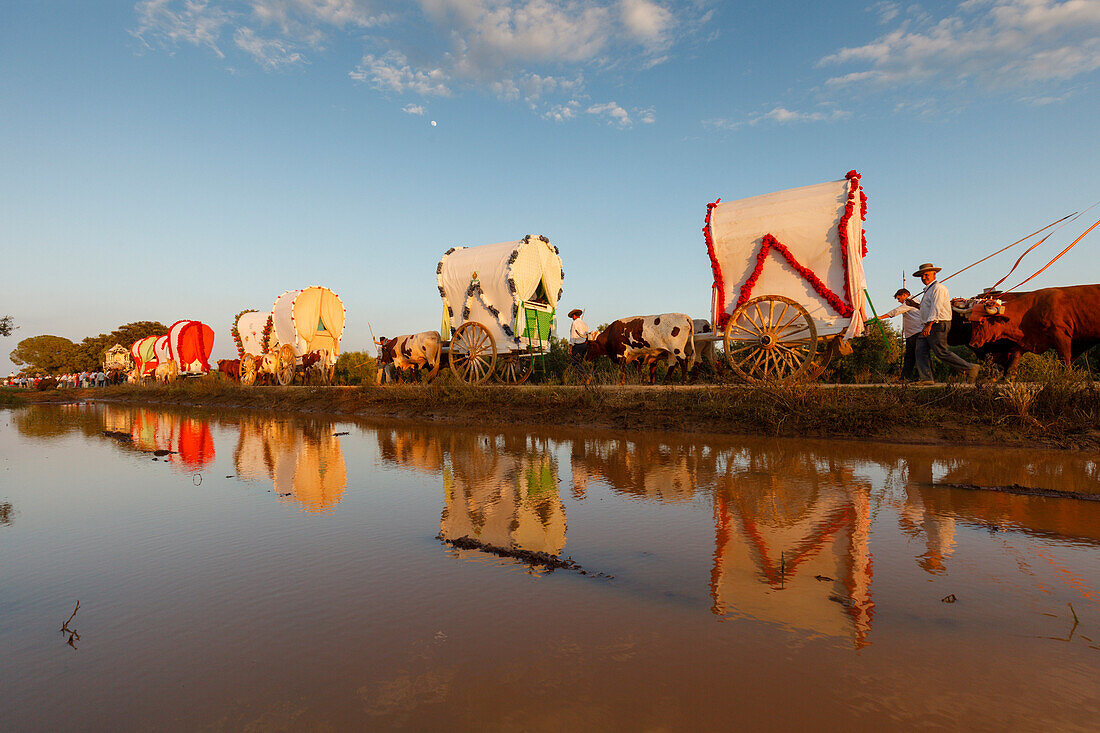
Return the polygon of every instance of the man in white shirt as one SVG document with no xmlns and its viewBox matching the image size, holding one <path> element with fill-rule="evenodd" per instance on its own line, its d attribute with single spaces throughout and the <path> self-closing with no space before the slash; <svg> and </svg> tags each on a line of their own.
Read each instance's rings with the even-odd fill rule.
<svg viewBox="0 0 1100 733">
<path fill-rule="evenodd" d="M 949 293 L 946 286 L 936 280 L 936 275 L 943 268 L 936 267 L 929 263 L 925 263 L 912 275 L 919 278 L 926 287 L 920 305 L 919 313 L 922 327 L 916 346 L 916 367 L 920 380 L 917 384 L 935 384 L 932 368 L 931 357 L 932 352 L 943 362 L 955 369 L 966 374 L 969 381 L 973 382 L 978 377 L 979 365 L 968 362 L 949 350 L 946 342 L 947 334 L 951 327 L 952 313 Z"/>
<path fill-rule="evenodd" d="M 588 348 L 588 340 L 589 328 L 582 318 L 583 311 L 578 308 L 570 311 L 567 316 L 573 320 L 571 327 L 569 340 L 571 347 L 571 357 L 576 369 L 581 372 L 587 374 L 587 370 L 584 364 Z"/>
<path fill-rule="evenodd" d="M 917 342 L 923 327 L 920 318 L 920 303 L 912 299 L 910 291 L 905 288 L 900 288 L 894 296 L 899 303 L 898 307 L 881 315 L 879 319 L 886 319 L 902 315 L 902 333 L 905 343 L 905 348 L 901 376 L 902 380 L 910 381 L 915 377 L 915 351 Z"/>
</svg>

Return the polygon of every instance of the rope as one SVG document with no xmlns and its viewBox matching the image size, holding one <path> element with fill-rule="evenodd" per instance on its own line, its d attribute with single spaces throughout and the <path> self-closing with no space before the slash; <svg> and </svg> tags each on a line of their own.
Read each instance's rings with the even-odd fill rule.
<svg viewBox="0 0 1100 733">
<path fill-rule="evenodd" d="M 1030 238 L 1078 214 L 1078 212 L 1074 212 L 1042 228 L 983 258 L 952 274 L 940 279 L 940 282 L 944 282 L 949 279 L 985 261 Z"/>
<path fill-rule="evenodd" d="M 1007 293 L 1012 291 L 1033 279 L 1047 269 L 1056 261 L 1073 247 L 1095 228 L 1100 225 L 1100 220 L 1098 220 L 1050 261 L 1042 268 L 1031 276 L 1015 286 L 1005 291 Z"/>
</svg>

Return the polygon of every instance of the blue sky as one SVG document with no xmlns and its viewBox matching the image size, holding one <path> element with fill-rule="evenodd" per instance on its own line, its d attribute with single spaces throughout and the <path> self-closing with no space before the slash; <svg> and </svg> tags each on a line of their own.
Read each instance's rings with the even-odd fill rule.
<svg viewBox="0 0 1100 733">
<path fill-rule="evenodd" d="M 0 314 L 12 313 L 21 329 L 0 343 L 0 372 L 18 339 L 47 332 L 78 340 L 133 320 L 199 318 L 216 328 L 218 356 L 231 356 L 230 321 L 243 308 L 265 309 L 286 289 L 323 283 L 340 294 L 349 310 L 344 349 L 368 349 L 371 335 L 438 329 L 440 308 L 433 270 L 443 250 L 546 233 L 565 260 L 564 308 L 585 307 L 590 325 L 630 314 L 678 311 L 707 316 L 711 277 L 701 230 L 706 204 L 839 178 L 858 168 L 869 197 L 867 270 L 873 302 L 886 308 L 902 274 L 931 259 L 950 271 L 1099 198 L 1100 0 L 971 0 L 961 3 L 830 3 L 621 0 L 164 0 L 86 3 L 41 1 L 0 8 L 0 248 L 4 272 Z M 1100 282 L 1095 233 L 1027 287 Z M 970 294 L 998 280 L 1015 258 L 1007 253 L 951 281 L 953 294 Z M 1100 206 L 1056 235 L 1020 267 L 1030 274 L 1100 215 Z"/>
</svg>

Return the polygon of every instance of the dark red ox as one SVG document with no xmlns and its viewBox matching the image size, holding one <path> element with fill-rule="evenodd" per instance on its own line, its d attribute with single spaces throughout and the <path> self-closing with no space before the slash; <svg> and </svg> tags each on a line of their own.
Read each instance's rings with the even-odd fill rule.
<svg viewBox="0 0 1100 733">
<path fill-rule="evenodd" d="M 975 306 L 970 317 L 970 333 L 969 344 L 972 348 L 1004 350 L 1007 356 L 1006 373 L 1010 377 L 1015 371 L 1021 356 L 1027 352 L 1041 354 L 1053 348 L 1067 366 L 1076 357 L 1100 343 L 1100 284 L 1049 288 L 1030 292 L 1012 293 L 999 296 L 1005 307 L 1004 315 L 988 315 L 980 302 Z"/>
<path fill-rule="evenodd" d="M 663 360 L 669 367 L 665 379 L 667 383 L 676 368 L 680 368 L 680 381 L 685 381 L 695 362 L 694 332 L 692 318 L 676 312 L 652 316 L 640 316 L 616 320 L 590 341 L 586 358 L 592 360 L 606 355 L 621 366 L 621 383 L 625 383 L 625 369 L 633 360 L 640 360 L 649 367 L 649 382 L 654 382 L 656 366 Z"/>
<path fill-rule="evenodd" d="M 217 361 L 217 370 L 231 380 L 235 382 L 240 382 L 240 359 L 234 359 L 230 360 L 225 359 Z"/>
</svg>

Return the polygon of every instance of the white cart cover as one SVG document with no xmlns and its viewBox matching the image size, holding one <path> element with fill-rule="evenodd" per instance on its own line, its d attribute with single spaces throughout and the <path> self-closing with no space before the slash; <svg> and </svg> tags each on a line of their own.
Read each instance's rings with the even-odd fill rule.
<svg viewBox="0 0 1100 733">
<path fill-rule="evenodd" d="M 786 296 L 804 306 L 815 322 L 819 336 L 843 333 L 845 340 L 863 334 L 865 278 L 862 263 L 865 247 L 862 223 L 866 210 L 866 199 L 861 190 L 858 173 L 851 171 L 845 179 L 733 201 L 709 204 L 705 232 L 714 275 L 714 320 L 721 329 L 737 306 L 759 295 Z"/>
<path fill-rule="evenodd" d="M 447 251 L 437 266 L 437 283 L 444 307 L 443 336 L 447 338 L 466 321 L 475 321 L 486 327 L 496 340 L 497 350 L 506 352 L 518 348 L 520 341 L 516 334 L 522 334 L 525 324 L 518 323 L 521 302 L 533 299 L 541 283 L 549 305 L 556 309 L 563 287 L 564 273 L 558 249 L 544 236 L 527 235 L 523 240 L 473 247 L 459 247 Z"/>
<path fill-rule="evenodd" d="M 272 311 L 274 330 L 280 344 L 292 344 L 298 358 L 310 352 L 323 349 L 329 353 L 333 360 L 339 355 L 339 347 L 346 316 L 346 310 L 338 296 L 326 287 L 315 286 L 300 290 L 288 291 L 275 300 Z"/>
<path fill-rule="evenodd" d="M 263 344 L 263 332 L 272 313 L 252 311 L 240 315 L 236 325 L 243 349 L 246 354 L 256 357 L 264 356 Z M 269 339 L 269 347 L 273 352 L 278 341 L 273 329 Z"/>
<path fill-rule="evenodd" d="M 163 364 L 172 360 L 168 335 L 163 335 L 157 337 L 154 343 L 154 350 L 158 364 Z"/>
</svg>

